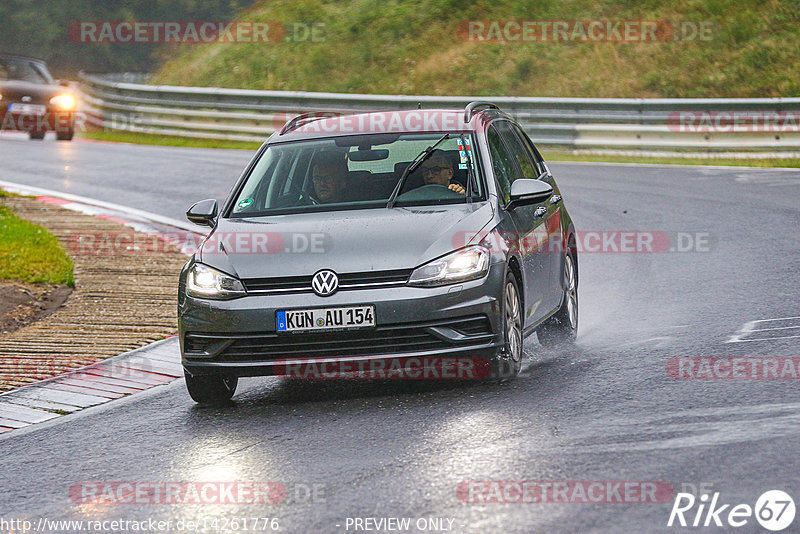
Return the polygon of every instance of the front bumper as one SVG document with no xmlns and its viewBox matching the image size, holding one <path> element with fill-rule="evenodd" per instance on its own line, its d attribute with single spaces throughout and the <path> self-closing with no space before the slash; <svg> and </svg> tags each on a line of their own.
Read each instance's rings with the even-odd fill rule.
<svg viewBox="0 0 800 534">
<path fill-rule="evenodd" d="M 400 367 L 429 366 L 432 358 L 442 358 L 436 365 L 448 365 L 446 358 L 477 359 L 480 368 L 495 357 L 504 342 L 500 304 L 497 299 L 501 294 L 505 277 L 505 263 L 495 263 L 483 279 L 448 286 L 425 288 L 407 286 L 340 291 L 329 297 L 319 297 L 313 294 L 253 295 L 226 301 L 214 301 L 182 296 L 179 308 L 179 328 L 183 367 L 191 375 L 222 374 L 240 376 L 285 375 L 298 364 L 307 366 L 322 362 L 335 362 L 333 369 L 350 372 Z M 276 333 L 276 311 L 296 308 L 332 307 L 366 304 L 375 305 L 376 328 L 330 332 Z"/>
</svg>

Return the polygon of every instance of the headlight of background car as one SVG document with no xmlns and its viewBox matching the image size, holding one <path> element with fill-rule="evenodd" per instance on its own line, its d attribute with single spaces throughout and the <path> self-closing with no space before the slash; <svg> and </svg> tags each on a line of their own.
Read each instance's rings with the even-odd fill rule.
<svg viewBox="0 0 800 534">
<path fill-rule="evenodd" d="M 72 95 L 66 94 L 60 94 L 50 99 L 50 104 L 51 104 L 61 110 L 67 111 L 75 108 L 76 103 L 75 99 Z"/>
<path fill-rule="evenodd" d="M 228 299 L 246 295 L 245 290 L 241 282 L 237 279 L 204 265 L 199 264 L 195 264 L 188 273 L 186 286 L 188 295 L 195 297 L 211 299 Z"/>
<path fill-rule="evenodd" d="M 428 263 L 414 270 L 409 279 L 409 285 L 430 286 L 444 285 L 471 280 L 483 277 L 488 271 L 490 254 L 486 248 L 481 246 L 470 246 Z"/>
</svg>

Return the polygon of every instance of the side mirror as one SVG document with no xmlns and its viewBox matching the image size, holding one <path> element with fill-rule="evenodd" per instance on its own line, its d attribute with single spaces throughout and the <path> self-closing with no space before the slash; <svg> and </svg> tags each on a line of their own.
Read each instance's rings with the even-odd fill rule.
<svg viewBox="0 0 800 534">
<path fill-rule="evenodd" d="M 509 210 L 513 209 L 518 206 L 540 203 L 548 199 L 553 193 L 553 187 L 549 184 L 540 180 L 530 179 L 517 179 L 511 184 L 510 199 L 505 208 Z"/>
<path fill-rule="evenodd" d="M 214 199 L 206 199 L 193 204 L 186 213 L 187 219 L 191 222 L 200 225 L 209 226 L 213 226 L 213 222 L 217 215 L 217 201 Z"/>
</svg>

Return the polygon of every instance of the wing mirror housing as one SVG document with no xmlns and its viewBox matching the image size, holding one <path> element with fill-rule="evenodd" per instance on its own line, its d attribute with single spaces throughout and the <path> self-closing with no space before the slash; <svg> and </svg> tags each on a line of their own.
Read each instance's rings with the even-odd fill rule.
<svg viewBox="0 0 800 534">
<path fill-rule="evenodd" d="M 214 226 L 214 220 L 216 219 L 218 211 L 217 201 L 214 199 L 207 199 L 194 203 L 186 213 L 187 219 L 192 223 L 204 226 Z"/>
<path fill-rule="evenodd" d="M 534 179 L 517 179 L 511 184 L 510 199 L 504 209 L 511 210 L 518 206 L 541 203 L 547 200 L 553 193 L 553 187 L 549 184 L 543 181 Z"/>
</svg>

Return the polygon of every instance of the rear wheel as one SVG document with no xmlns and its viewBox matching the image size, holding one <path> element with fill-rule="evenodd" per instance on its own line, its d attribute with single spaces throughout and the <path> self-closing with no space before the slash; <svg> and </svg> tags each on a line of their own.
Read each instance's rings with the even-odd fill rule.
<svg viewBox="0 0 800 534">
<path fill-rule="evenodd" d="M 546 347 L 554 346 L 565 343 L 570 343 L 575 341 L 577 334 L 578 319 L 577 270 L 573 250 L 564 256 L 563 276 L 564 296 L 562 304 L 557 312 L 537 329 L 537 333 L 540 344 Z"/>
<path fill-rule="evenodd" d="M 218 376 L 214 375 L 206 376 L 192 376 L 185 372 L 185 378 L 187 389 L 192 399 L 198 403 L 205 404 L 220 404 L 230 400 L 234 393 L 238 384 L 238 378 L 229 376 Z"/>
<path fill-rule="evenodd" d="M 45 131 L 31 131 L 29 134 L 29 138 L 32 140 L 43 140 L 45 137 Z"/>
<path fill-rule="evenodd" d="M 523 350 L 521 304 L 517 280 L 512 273 L 507 272 L 502 299 L 503 326 L 505 338 L 505 345 L 499 352 L 493 363 L 492 377 L 498 379 L 512 379 L 520 373 Z"/>
</svg>

